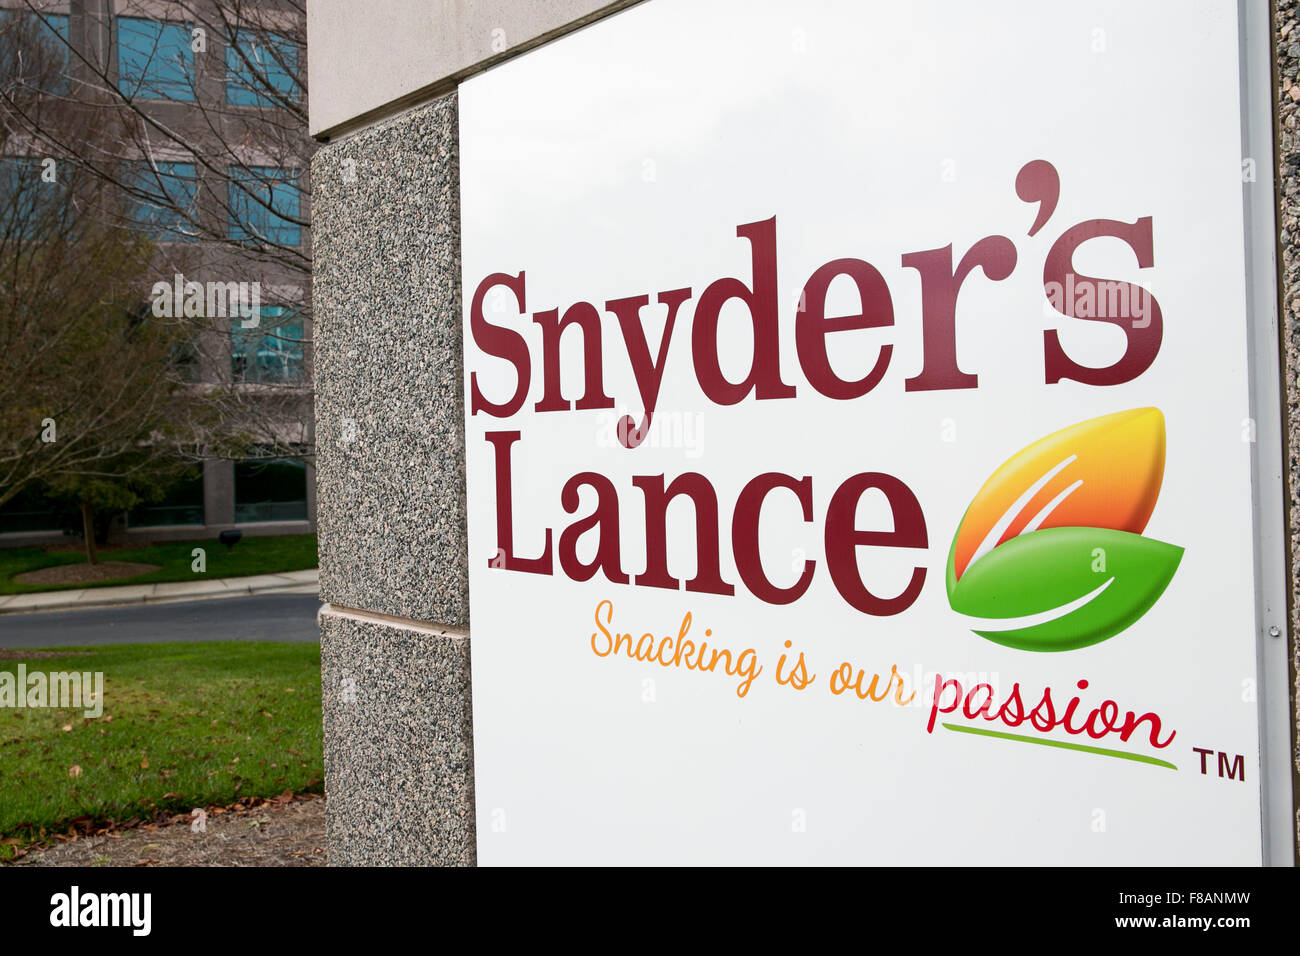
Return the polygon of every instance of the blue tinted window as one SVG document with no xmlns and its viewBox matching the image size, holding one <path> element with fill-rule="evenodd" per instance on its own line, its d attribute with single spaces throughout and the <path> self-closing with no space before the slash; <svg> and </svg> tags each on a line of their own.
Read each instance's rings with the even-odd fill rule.
<svg viewBox="0 0 1300 956">
<path fill-rule="evenodd" d="M 256 327 L 243 328 L 243 319 L 236 317 L 231 320 L 232 341 L 231 356 L 232 377 L 237 382 L 284 383 L 300 381 L 303 377 L 303 327 L 301 319 L 295 311 L 286 306 L 264 305 L 260 307 L 260 321 Z"/>
<path fill-rule="evenodd" d="M 68 25 L 69 19 L 67 15 L 43 15 L 38 17 L 41 23 L 39 34 L 47 50 L 59 63 L 61 76 L 60 88 L 66 92 L 68 86 L 67 77 L 70 61 L 70 54 L 68 44 Z"/>
<path fill-rule="evenodd" d="M 191 32 L 185 25 L 131 17 L 117 17 L 119 88 L 126 97 L 134 98 L 194 101 L 194 56 L 191 46 Z"/>
<path fill-rule="evenodd" d="M 6 42 L 0 69 L 5 76 L 24 82 L 39 85 L 48 92 L 65 95 L 71 87 L 68 77 L 70 58 L 68 43 L 68 15 L 38 14 L 25 11 L 0 10 L 0 35 L 18 38 L 12 42 Z M 30 25 L 30 30 L 19 30 L 21 25 Z M 39 44 L 39 54 L 30 48 Z M 41 83 L 41 76 L 49 76 L 48 80 Z"/>
<path fill-rule="evenodd" d="M 278 100 L 291 99 L 297 95 L 296 76 L 298 64 L 297 48 L 290 39 L 281 35 L 238 30 L 234 40 L 226 49 L 227 74 L 226 83 L 227 102 L 233 105 L 267 107 L 277 105 Z"/>
<path fill-rule="evenodd" d="M 302 229 L 293 220 L 299 217 L 300 200 L 295 171 L 269 167 L 232 167 L 229 171 L 229 183 L 230 239 L 285 246 L 300 245 Z"/>
<path fill-rule="evenodd" d="M 195 238 L 194 218 L 198 189 L 197 169 L 194 163 L 159 162 L 155 167 L 142 162 L 132 167 L 127 177 L 129 186 L 139 194 L 132 197 L 134 206 L 131 219 L 143 230 L 155 238 L 166 241 L 183 241 Z"/>
</svg>

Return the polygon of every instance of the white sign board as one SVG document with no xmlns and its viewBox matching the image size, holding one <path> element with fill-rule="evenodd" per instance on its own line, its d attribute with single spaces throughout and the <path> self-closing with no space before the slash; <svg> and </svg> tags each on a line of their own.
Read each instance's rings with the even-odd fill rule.
<svg viewBox="0 0 1300 956">
<path fill-rule="evenodd" d="M 1254 163 L 1244 156 L 1238 7 L 1222 0 L 1132 4 L 695 2 L 651 0 L 469 80 L 460 90 L 466 436 L 477 826 L 480 863 L 1261 863 L 1260 611 L 1252 468 L 1261 442 L 1278 444 L 1252 405 L 1247 214 Z"/>
</svg>

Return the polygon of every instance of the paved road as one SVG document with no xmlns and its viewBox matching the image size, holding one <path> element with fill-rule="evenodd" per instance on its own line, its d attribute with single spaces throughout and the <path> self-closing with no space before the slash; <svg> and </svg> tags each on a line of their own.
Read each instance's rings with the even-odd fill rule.
<svg viewBox="0 0 1300 956">
<path fill-rule="evenodd" d="M 25 648 L 59 646 L 192 641 L 267 641 L 312 642 L 320 640 L 315 617 L 321 603 L 315 594 L 265 594 L 253 596 L 171 603 L 0 615 L 0 648 Z"/>
</svg>

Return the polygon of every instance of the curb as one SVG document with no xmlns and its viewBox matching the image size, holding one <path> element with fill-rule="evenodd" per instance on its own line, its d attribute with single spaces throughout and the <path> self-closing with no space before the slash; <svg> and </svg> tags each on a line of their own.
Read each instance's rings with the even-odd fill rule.
<svg viewBox="0 0 1300 956">
<path fill-rule="evenodd" d="M 143 604 L 154 604 L 245 596 L 275 592 L 317 593 L 318 569 L 300 571 L 189 582 L 170 582 L 112 587 L 72 589 L 0 596 L 0 616 L 5 614 Z"/>
</svg>

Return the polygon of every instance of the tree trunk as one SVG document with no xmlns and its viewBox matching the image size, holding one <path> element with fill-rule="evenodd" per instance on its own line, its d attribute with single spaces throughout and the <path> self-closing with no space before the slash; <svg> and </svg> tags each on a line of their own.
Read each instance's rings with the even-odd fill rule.
<svg viewBox="0 0 1300 956">
<path fill-rule="evenodd" d="M 80 505 L 83 524 L 83 533 L 86 552 L 89 563 L 93 565 L 98 563 L 98 556 L 95 538 L 95 528 L 94 524 L 95 510 L 90 501 L 82 500 Z"/>
</svg>

